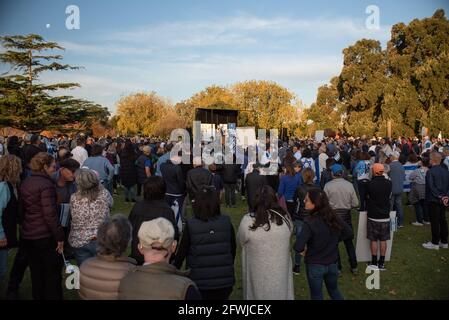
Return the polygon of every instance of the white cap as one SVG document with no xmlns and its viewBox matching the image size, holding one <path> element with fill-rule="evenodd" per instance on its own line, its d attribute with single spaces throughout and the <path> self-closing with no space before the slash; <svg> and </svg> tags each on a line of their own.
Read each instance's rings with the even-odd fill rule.
<svg viewBox="0 0 449 320">
<path fill-rule="evenodd" d="M 139 242 L 143 248 L 150 249 L 155 246 L 159 248 L 168 249 L 172 244 L 174 240 L 174 228 L 171 222 L 164 218 L 157 218 L 149 221 L 143 222 L 138 232 Z"/>
</svg>

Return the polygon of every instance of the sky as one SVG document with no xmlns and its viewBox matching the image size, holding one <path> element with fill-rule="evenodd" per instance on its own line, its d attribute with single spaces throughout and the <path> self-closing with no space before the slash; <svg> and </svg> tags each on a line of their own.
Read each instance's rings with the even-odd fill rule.
<svg viewBox="0 0 449 320">
<path fill-rule="evenodd" d="M 43 82 L 78 82 L 82 86 L 64 93 L 93 101 L 107 107 L 114 114 L 119 98 L 129 94 L 142 91 L 153 91 L 175 103 L 183 100 L 211 85 L 229 85 L 236 82 L 255 79 L 274 81 L 290 90 L 307 106 L 315 100 L 318 87 L 329 82 L 332 77 L 340 73 L 343 61 L 342 50 L 362 38 L 377 39 L 385 47 L 390 35 L 391 26 L 399 22 L 409 23 L 412 19 L 430 17 L 436 9 L 443 8 L 449 15 L 449 0 L 412 0 L 382 1 L 370 0 L 324 1 L 320 0 L 308 1 L 293 0 L 289 1 L 241 0 L 220 1 L 176 0 L 157 1 L 71 0 L 0 0 L 0 35 L 38 34 L 50 41 L 56 41 L 65 48 L 63 62 L 84 68 L 65 72 L 53 72 L 42 75 Z M 79 7 L 79 29 L 68 29 L 65 23 L 71 12 L 66 13 L 66 8 L 71 5 Z M 373 20 L 373 11 L 367 10 L 372 4 L 378 8 L 378 20 Z M 0 72 L 8 71 L 8 66 L 0 65 Z M 378 22 L 378 27 L 372 25 L 372 21 Z"/>
</svg>

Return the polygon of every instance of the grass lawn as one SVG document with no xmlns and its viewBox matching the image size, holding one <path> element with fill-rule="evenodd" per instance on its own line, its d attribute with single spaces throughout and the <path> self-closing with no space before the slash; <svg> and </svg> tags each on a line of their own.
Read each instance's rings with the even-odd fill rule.
<svg viewBox="0 0 449 320">
<path fill-rule="evenodd" d="M 343 244 L 339 245 L 343 266 L 343 273 L 339 280 L 339 287 L 346 299 L 449 299 L 449 250 L 426 250 L 420 245 L 430 239 L 430 226 L 416 227 L 409 224 L 415 220 L 415 216 L 413 207 L 404 206 L 405 212 L 405 228 L 401 229 L 395 233 L 392 255 L 392 261 L 386 263 L 387 270 L 381 272 L 380 289 L 367 290 L 365 286 L 366 277 L 370 275 L 365 274 L 366 263 L 359 263 L 359 275 L 355 276 L 351 274 L 345 249 Z M 299 300 L 310 299 L 304 265 L 302 265 L 301 274 L 294 277 L 295 298 Z M 241 218 L 246 212 L 246 203 L 238 198 L 237 208 L 232 209 L 222 208 L 223 213 L 230 215 L 236 231 Z M 236 284 L 230 299 L 242 299 L 241 270 L 241 250 L 238 248 L 235 266 L 236 274 Z M 114 197 L 113 214 L 120 213 L 128 215 L 133 203 L 124 203 L 122 195 Z M 28 269 L 19 291 L 22 299 L 31 299 L 31 282 Z M 78 299 L 77 292 L 64 289 L 64 299 Z M 10 250 L 9 267 L 11 268 L 16 250 Z M 353 212 L 353 224 L 356 229 L 358 225 L 357 213 Z M 4 289 L 1 290 L 0 299 L 4 294 Z M 326 292 L 324 297 L 328 298 Z"/>
</svg>

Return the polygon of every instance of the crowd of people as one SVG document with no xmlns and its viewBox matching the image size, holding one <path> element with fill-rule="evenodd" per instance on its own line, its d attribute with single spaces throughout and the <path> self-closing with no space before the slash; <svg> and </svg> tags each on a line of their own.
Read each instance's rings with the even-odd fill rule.
<svg viewBox="0 0 449 320">
<path fill-rule="evenodd" d="M 367 239 L 371 241 L 371 269 L 385 270 L 387 245 L 392 229 L 405 228 L 404 205 L 413 205 L 417 217 L 410 228 L 430 225 L 430 241 L 422 244 L 422 248 L 434 250 L 448 249 L 448 229 L 446 217 L 449 195 L 449 145 L 447 140 L 425 138 L 421 141 L 406 139 L 327 138 L 321 141 L 310 139 L 292 139 L 279 144 L 279 158 L 272 160 L 269 143 L 261 161 L 252 162 L 245 153 L 243 164 L 205 163 L 198 159 L 191 164 L 179 163 L 180 154 L 171 157 L 170 153 L 176 142 L 145 138 L 108 137 L 97 139 L 80 134 L 70 140 L 66 135 L 51 139 L 34 134 L 23 137 L 0 137 L 0 283 L 6 283 L 6 296 L 11 299 L 20 299 L 19 289 L 26 270 L 30 269 L 33 299 L 63 299 L 62 276 L 64 265 L 72 258 L 80 269 L 80 285 L 79 294 L 82 299 L 134 299 L 225 300 L 230 297 L 236 284 L 235 263 L 237 248 L 241 247 L 243 299 L 294 299 L 294 277 L 305 268 L 311 299 L 323 299 L 323 281 L 331 299 L 344 299 L 337 282 L 342 269 L 338 243 L 343 243 L 347 253 L 351 273 L 358 274 L 358 266 L 352 221 L 355 212 L 367 211 Z M 236 208 L 238 193 L 247 206 L 236 229 L 222 208 Z M 122 188 L 124 201 L 133 204 L 130 214 L 111 214 L 114 201 Z M 277 165 L 278 171 L 267 175 L 260 170 L 271 162 Z M 7 280 L 8 256 L 11 248 L 17 249 Z M 396 211 L 397 220 L 390 219 L 390 211 Z"/>
</svg>

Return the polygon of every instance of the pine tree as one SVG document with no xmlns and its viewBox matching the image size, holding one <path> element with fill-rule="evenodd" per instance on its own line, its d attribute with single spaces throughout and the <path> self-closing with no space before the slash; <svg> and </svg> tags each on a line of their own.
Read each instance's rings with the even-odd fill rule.
<svg viewBox="0 0 449 320">
<path fill-rule="evenodd" d="M 82 99 L 76 99 L 71 96 L 53 94 L 60 89 L 71 89 L 81 86 L 77 83 L 66 83 L 43 84 L 39 78 L 42 73 L 50 71 L 78 70 L 80 67 L 60 63 L 62 56 L 58 54 L 48 54 L 46 51 L 65 50 L 55 42 L 45 41 L 41 36 L 33 34 L 27 35 L 1 36 L 0 40 L 7 51 L 0 54 L 0 61 L 11 66 L 10 70 L 0 77 L 0 125 L 7 125 L 26 130 L 38 130 L 46 128 L 59 127 L 67 123 L 82 122 L 87 124 L 93 119 L 105 119 L 109 114 L 106 108 Z"/>
</svg>

